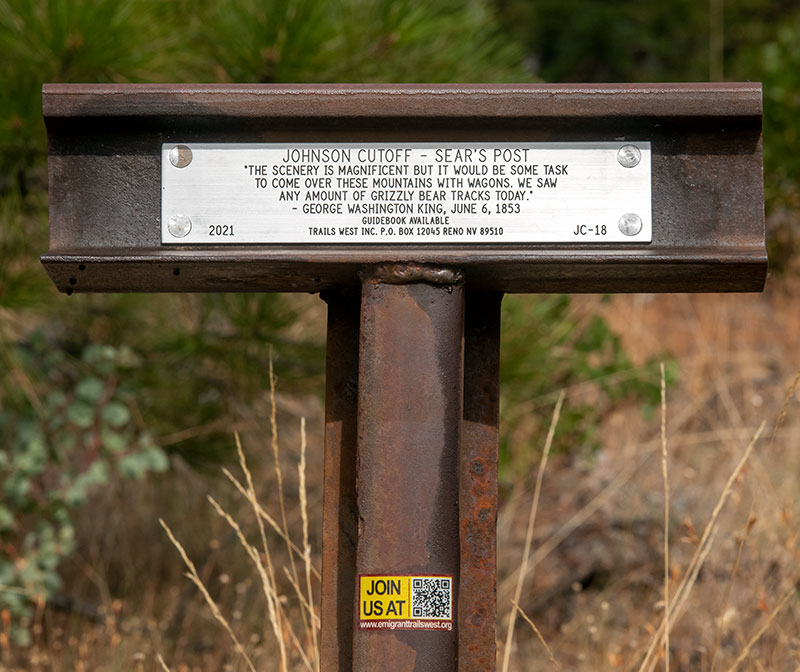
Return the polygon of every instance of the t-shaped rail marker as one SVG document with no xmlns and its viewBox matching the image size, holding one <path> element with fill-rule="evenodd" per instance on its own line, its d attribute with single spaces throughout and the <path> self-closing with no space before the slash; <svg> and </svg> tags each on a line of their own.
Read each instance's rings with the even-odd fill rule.
<svg viewBox="0 0 800 672">
<path fill-rule="evenodd" d="M 41 260 L 57 287 L 63 292 L 121 292 L 290 291 L 319 292 L 328 303 L 321 618 L 321 651 L 323 672 L 390 670 L 485 672 L 495 669 L 495 601 L 500 300 L 505 292 L 689 292 L 762 290 L 766 274 L 764 231 L 760 84 L 550 85 L 44 85 L 43 106 L 49 141 L 50 248 Z"/>
</svg>

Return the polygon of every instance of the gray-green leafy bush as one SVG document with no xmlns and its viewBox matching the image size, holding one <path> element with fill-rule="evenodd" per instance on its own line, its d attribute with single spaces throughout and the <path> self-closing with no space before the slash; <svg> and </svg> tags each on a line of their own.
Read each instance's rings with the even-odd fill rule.
<svg viewBox="0 0 800 672">
<path fill-rule="evenodd" d="M 135 397 L 130 374 L 143 364 L 130 348 L 90 344 L 74 359 L 38 332 L 23 344 L 2 342 L 2 359 L 8 373 L 0 390 L 0 438 L 3 448 L 0 454 L 0 610 L 7 609 L 14 615 L 13 633 L 18 643 L 26 643 L 32 605 L 37 599 L 45 599 L 61 588 L 58 566 L 75 548 L 73 511 L 86 504 L 95 490 L 118 478 L 137 479 L 151 472 L 165 472 L 170 465 L 167 456 L 131 412 Z"/>
</svg>

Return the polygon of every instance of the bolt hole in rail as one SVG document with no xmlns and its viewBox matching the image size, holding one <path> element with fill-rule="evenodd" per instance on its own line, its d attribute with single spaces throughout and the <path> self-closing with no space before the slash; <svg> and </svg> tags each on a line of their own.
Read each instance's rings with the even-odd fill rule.
<svg viewBox="0 0 800 672">
<path fill-rule="evenodd" d="M 495 668 L 495 561 L 500 301 L 505 292 L 628 292 L 761 291 L 765 277 L 760 84 L 561 85 L 45 85 L 42 104 L 49 137 L 50 247 L 41 260 L 56 286 L 63 292 L 317 291 L 328 304 L 321 631 L 322 668 L 326 672 L 388 670 L 484 672 Z"/>
</svg>

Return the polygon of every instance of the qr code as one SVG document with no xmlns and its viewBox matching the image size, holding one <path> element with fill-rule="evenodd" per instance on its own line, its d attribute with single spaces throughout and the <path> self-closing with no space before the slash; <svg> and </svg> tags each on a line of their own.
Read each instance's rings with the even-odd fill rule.
<svg viewBox="0 0 800 672">
<path fill-rule="evenodd" d="M 452 579 L 447 577 L 416 577 L 412 579 L 411 603 L 412 618 L 451 620 L 452 588 Z"/>
</svg>

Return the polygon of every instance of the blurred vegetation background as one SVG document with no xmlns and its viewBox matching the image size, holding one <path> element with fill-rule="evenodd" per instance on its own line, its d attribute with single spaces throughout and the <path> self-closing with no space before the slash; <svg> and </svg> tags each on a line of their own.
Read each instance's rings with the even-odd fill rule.
<svg viewBox="0 0 800 672">
<path fill-rule="evenodd" d="M 793 0 L 667 0 L 663 2 L 570 0 L 257 0 L 0 0 L 0 608 L 13 617 L 8 630 L 16 646 L 30 643 L 33 614 L 43 603 L 72 593 L 63 576 L 64 562 L 84 543 L 74 521 L 105 490 L 123 488 L 125 480 L 176 479 L 176 465 L 200 473 L 215 472 L 232 458 L 232 430 L 261 432 L 268 357 L 273 353 L 281 391 L 321 399 L 324 352 L 324 310 L 306 297 L 275 295 L 57 295 L 37 260 L 47 246 L 46 143 L 39 93 L 43 82 L 553 82 L 762 80 L 765 94 L 764 140 L 769 238 L 774 271 L 789 272 L 798 240 L 800 149 L 800 9 Z M 595 381 L 592 394 L 571 396 L 563 413 L 556 449 L 579 454 L 594 450 L 598 421 L 619 405 L 634 402 L 652 411 L 660 399 L 657 364 L 633 367 L 618 338 L 601 318 L 574 311 L 567 296 L 507 297 L 504 306 L 501 485 L 506 491 L 535 464 L 557 390 Z M 112 596 L 126 587 L 110 582 Z"/>
</svg>

